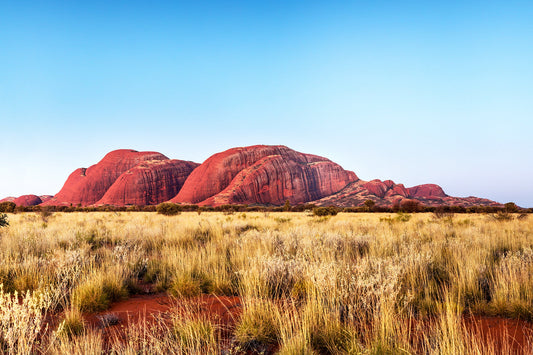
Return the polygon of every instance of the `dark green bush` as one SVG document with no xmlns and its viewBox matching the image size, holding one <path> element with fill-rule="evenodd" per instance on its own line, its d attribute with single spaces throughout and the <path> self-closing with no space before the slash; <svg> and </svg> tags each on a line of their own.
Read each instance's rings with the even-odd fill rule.
<svg viewBox="0 0 533 355">
<path fill-rule="evenodd" d="M 0 214 L 0 227 L 8 226 L 9 224 L 7 217 L 7 215 L 5 214 Z"/>
<path fill-rule="evenodd" d="M 15 211 L 16 205 L 14 202 L 3 202 L 1 203 L 0 204 L 0 212 L 12 213 Z"/>
<path fill-rule="evenodd" d="M 181 213 L 182 209 L 180 205 L 172 203 L 162 203 L 158 205 L 157 205 L 156 209 L 157 213 L 169 216 L 173 215 L 177 215 Z"/>
<path fill-rule="evenodd" d="M 407 200 L 402 200 L 400 204 L 400 210 L 401 212 L 412 213 L 418 212 L 423 209 L 422 208 L 419 201 L 413 200 L 409 200 L 405 199 Z"/>
<path fill-rule="evenodd" d="M 514 213 L 518 212 L 518 207 L 515 203 L 511 202 L 509 202 L 504 204 L 505 211 L 509 213 Z"/>
<path fill-rule="evenodd" d="M 373 209 L 376 204 L 376 202 L 370 199 L 367 199 L 364 203 L 364 205 L 368 212 L 369 211 L 373 211 Z"/>
<path fill-rule="evenodd" d="M 337 208 L 333 207 L 318 207 L 313 209 L 313 214 L 316 216 L 333 216 L 337 215 L 338 211 Z"/>
</svg>

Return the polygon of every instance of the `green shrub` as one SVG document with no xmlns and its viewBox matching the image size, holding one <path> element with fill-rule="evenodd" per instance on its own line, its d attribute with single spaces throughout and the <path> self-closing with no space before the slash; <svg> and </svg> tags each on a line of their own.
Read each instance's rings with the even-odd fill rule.
<svg viewBox="0 0 533 355">
<path fill-rule="evenodd" d="M 490 215 L 492 219 L 500 222 L 509 221 L 514 219 L 514 216 L 510 213 L 506 211 L 499 211 L 494 214 Z"/>
<path fill-rule="evenodd" d="M 77 336 L 82 334 L 85 329 L 85 322 L 81 313 L 78 309 L 74 308 L 66 311 L 64 317 L 62 321 L 59 325 L 56 333 L 60 336 L 66 336 L 70 338 L 73 336 Z"/>
<path fill-rule="evenodd" d="M 364 201 L 365 210 L 369 211 L 373 211 L 374 207 L 376 204 L 376 202 L 370 199 L 368 199 Z"/>
<path fill-rule="evenodd" d="M 4 202 L 0 203 L 0 212 L 12 213 L 14 212 L 16 208 L 16 204 L 13 202 Z"/>
<path fill-rule="evenodd" d="M 72 296 L 73 298 L 73 304 L 78 307 L 81 311 L 88 312 L 92 312 L 104 310 L 108 308 L 110 303 L 108 296 L 100 285 L 93 282 L 87 282 L 77 287 L 74 291 Z"/>
<path fill-rule="evenodd" d="M 171 285 L 170 290 L 169 290 L 172 295 L 178 297 L 182 297 L 186 298 L 200 295 L 202 291 L 201 287 L 200 282 L 185 274 L 183 277 L 176 278 Z"/>
<path fill-rule="evenodd" d="M 400 206 L 400 211 L 409 213 L 413 213 L 418 212 L 422 210 L 422 208 L 419 201 L 415 200 L 410 200 L 406 199 L 401 201 Z"/>
<path fill-rule="evenodd" d="M 172 203 L 162 203 L 158 205 L 157 205 L 156 209 L 157 213 L 169 216 L 175 215 L 179 215 L 181 213 L 182 209 L 180 205 Z"/>
<path fill-rule="evenodd" d="M 509 202 L 504 204 L 505 211 L 509 213 L 514 213 L 518 212 L 518 207 L 515 203 L 511 202 Z"/>
<path fill-rule="evenodd" d="M 172 330 L 172 334 L 179 344 L 184 353 L 195 354 L 210 354 L 219 353 L 216 326 L 210 321 L 206 319 L 183 319 L 179 318 L 174 320 Z"/>
<path fill-rule="evenodd" d="M 128 293 L 123 275 L 112 271 L 109 271 L 104 274 L 97 274 L 90 277 L 75 288 L 72 294 L 72 303 L 82 311 L 85 312 L 92 312 L 104 310 L 108 308 L 111 302 L 115 302 L 128 296 Z"/>
<path fill-rule="evenodd" d="M 344 326 L 338 322 L 331 321 L 321 325 L 318 327 L 313 326 L 310 330 L 310 341 L 312 348 L 321 354 L 339 354 L 348 352 L 353 346 L 353 334 Z"/>
<path fill-rule="evenodd" d="M 245 305 L 242 315 L 235 331 L 235 336 L 238 343 L 246 349 L 252 348 L 258 345 L 276 344 L 279 340 L 279 324 L 276 318 L 275 308 L 272 303 L 265 301 L 258 301 Z"/>
<path fill-rule="evenodd" d="M 7 215 L 5 214 L 0 214 L 0 227 L 4 227 L 9 225 L 8 218 L 7 220 Z"/>
<path fill-rule="evenodd" d="M 316 216 L 333 216 L 337 215 L 338 211 L 337 208 L 333 207 L 318 207 L 313 209 L 313 214 Z"/>
</svg>

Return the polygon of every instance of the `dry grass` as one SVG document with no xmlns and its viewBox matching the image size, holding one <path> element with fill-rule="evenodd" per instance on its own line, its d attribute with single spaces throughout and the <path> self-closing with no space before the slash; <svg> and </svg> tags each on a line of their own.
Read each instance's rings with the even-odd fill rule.
<svg viewBox="0 0 533 355">
<path fill-rule="evenodd" d="M 173 352 L 178 353 L 219 353 L 222 348 L 218 329 L 206 319 L 195 319 L 193 310 L 171 324 L 153 328 L 131 327 L 125 340 L 106 345 L 101 335 L 79 323 L 79 313 L 105 309 L 112 303 L 138 291 L 138 284 L 147 282 L 177 297 L 191 297 L 204 293 L 241 296 L 244 310 L 232 334 L 233 349 L 266 349 L 273 344 L 283 354 L 427 353 L 432 354 L 494 354 L 502 351 L 474 336 L 462 326 L 462 314 L 467 313 L 533 320 L 533 218 L 496 219 L 485 215 L 456 215 L 437 219 L 428 214 L 403 215 L 387 214 L 341 214 L 319 218 L 305 213 L 237 213 L 229 215 L 218 213 L 183 213 L 177 216 L 124 212 L 119 213 L 53 213 L 44 222 L 39 215 L 30 213 L 9 215 L 10 226 L 0 229 L 0 282 L 3 288 L 0 298 L 0 353 L 99 353 L 103 351 L 121 353 Z M 67 309 L 61 329 L 44 329 L 46 313 L 59 314 Z"/>
</svg>

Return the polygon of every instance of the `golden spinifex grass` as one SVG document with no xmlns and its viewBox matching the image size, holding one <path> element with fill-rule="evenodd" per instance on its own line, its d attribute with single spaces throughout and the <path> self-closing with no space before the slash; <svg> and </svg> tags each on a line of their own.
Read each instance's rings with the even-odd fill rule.
<svg viewBox="0 0 533 355">
<path fill-rule="evenodd" d="M 10 226 L 0 229 L 0 352 L 15 353 L 101 353 L 147 353 L 169 349 L 176 353 L 192 353 L 253 350 L 276 351 L 285 354 L 392 353 L 471 354 L 514 352 L 510 339 L 502 348 L 464 326 L 463 314 L 491 315 L 533 321 L 533 218 L 494 219 L 486 215 L 461 215 L 438 217 L 428 214 L 403 215 L 387 214 L 342 214 L 332 217 L 318 217 L 305 213 L 183 213 L 177 216 L 164 216 L 153 213 L 107 213 L 54 213 L 44 224 L 40 215 L 29 213 L 8 215 Z M 159 292 L 167 292 L 179 302 L 204 293 L 241 296 L 242 316 L 235 315 L 235 326 L 222 336 L 221 325 L 208 318 L 196 318 L 194 307 L 152 327 L 143 327 L 142 323 L 126 328 L 126 337 L 104 338 L 98 330 L 88 328 L 79 314 L 106 309 L 111 304 L 139 292 L 147 283 Z M 31 315 L 37 320 L 33 324 L 23 321 Z M 45 314 L 56 321 L 45 322 Z M 532 350 L 526 341 L 524 351 Z"/>
</svg>

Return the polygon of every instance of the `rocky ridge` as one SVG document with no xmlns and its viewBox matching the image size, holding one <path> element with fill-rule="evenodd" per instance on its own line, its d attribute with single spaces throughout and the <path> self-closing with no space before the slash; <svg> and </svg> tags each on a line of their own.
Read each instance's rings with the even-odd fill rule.
<svg viewBox="0 0 533 355">
<path fill-rule="evenodd" d="M 407 188 L 390 180 L 361 181 L 354 172 L 345 170 L 339 165 L 326 158 L 310 154 L 301 153 L 281 145 L 256 145 L 245 147 L 238 147 L 214 154 L 201 164 L 188 161 L 171 159 L 158 152 L 141 152 L 129 149 L 123 149 L 112 151 L 96 164 L 88 168 L 80 168 L 71 173 L 60 191 L 54 196 L 27 195 L 16 198 L 12 197 L 4 198 L 0 202 L 12 201 L 21 206 L 43 205 L 70 206 L 87 206 L 110 205 L 120 206 L 137 205 L 154 205 L 166 201 L 183 204 L 193 204 L 215 206 L 230 204 L 269 205 L 283 205 L 287 200 L 293 205 L 304 203 L 345 207 L 361 206 L 368 199 L 379 205 L 390 206 L 405 200 L 415 200 L 426 206 L 453 205 L 472 206 L 476 205 L 497 206 L 502 205 L 490 200 L 474 197 L 463 198 L 448 196 L 439 185 L 425 184 Z"/>
</svg>

